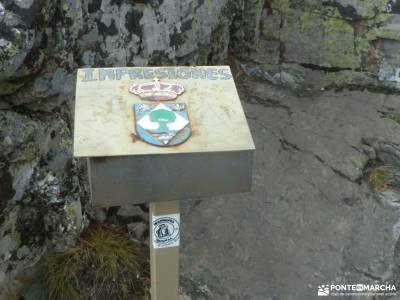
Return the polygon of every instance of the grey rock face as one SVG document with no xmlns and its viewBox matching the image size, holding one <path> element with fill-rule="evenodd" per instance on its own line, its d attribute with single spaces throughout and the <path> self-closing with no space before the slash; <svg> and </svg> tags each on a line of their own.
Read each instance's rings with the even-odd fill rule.
<svg viewBox="0 0 400 300">
<path fill-rule="evenodd" d="M 261 68 L 272 76 L 283 77 L 288 75 L 277 74 L 284 69 L 292 78 L 301 77 L 304 72 L 299 67 L 305 68 L 308 73 L 317 72 L 318 76 L 308 75 L 306 80 L 301 84 L 296 86 L 297 89 L 314 89 L 349 86 L 355 87 L 398 89 L 398 44 L 400 40 L 399 13 L 397 1 L 359 1 L 355 0 L 311 1 L 268 1 L 263 4 L 259 1 L 248 1 L 239 15 L 241 19 L 232 36 L 232 46 L 238 56 L 250 67 L 254 64 Z M 269 49 L 277 49 L 273 54 Z M 282 84 L 279 80 L 275 84 Z M 347 75 L 342 75 L 345 70 Z M 289 65 L 293 66 L 288 70 Z"/>
<path fill-rule="evenodd" d="M 140 206 L 134 205 L 130 205 L 128 206 L 121 206 L 118 210 L 117 215 L 123 217 L 136 217 L 143 218 L 144 220 L 148 219 L 148 214 L 141 209 Z"/>
<path fill-rule="evenodd" d="M 38 126 L 34 121 L 27 117 L 11 111 L 9 112 L 0 111 L 0 119 L 2 131 L 1 132 L 2 141 L 1 144 L 0 152 L 2 156 L 10 155 L 10 154 L 18 149 L 23 147 L 30 139 L 34 138 L 34 134 L 37 132 Z"/>
<path fill-rule="evenodd" d="M 15 201 L 9 200 L 1 214 L 5 219 L 0 228 L 0 248 L 1 254 L 0 269 L 5 271 L 5 275 L 0 285 L 4 285 L 16 275 L 36 262 L 41 256 L 47 247 L 53 248 L 57 251 L 64 251 L 73 246 L 84 226 L 81 203 L 82 195 L 86 194 L 79 186 L 79 181 L 72 182 L 79 175 L 75 173 L 78 169 L 74 166 L 70 170 L 68 176 L 62 180 L 47 170 L 35 166 L 27 186 L 17 186 L 26 190 L 22 193 L 19 191 L 15 193 L 24 195 Z"/>
<path fill-rule="evenodd" d="M 102 223 L 105 221 L 106 221 L 107 217 L 106 213 L 104 209 L 98 209 L 94 211 L 94 218 L 97 222 Z"/>
<path fill-rule="evenodd" d="M 373 1 L 369 2 L 365 1 L 349 0 L 333 0 L 335 1 L 328 0 L 324 0 L 320 2 L 322 2 L 326 7 L 337 8 L 341 15 L 344 17 L 352 19 L 374 17 L 380 12 L 392 12 L 394 7 L 389 1 Z"/>
<path fill-rule="evenodd" d="M 219 58 L 226 58 L 229 39 L 229 27 L 234 11 L 235 2 L 229 0 L 210 3 L 199 1 L 186 1 L 182 2 L 166 1 L 153 5 L 139 3 L 134 5 L 127 2 L 118 3 L 111 1 L 94 2 L 82 6 L 82 17 L 85 24 L 80 33 L 81 38 L 77 39 L 78 49 L 78 57 L 75 59 L 85 65 L 119 66 L 132 65 L 140 66 L 152 63 L 166 63 L 170 64 L 189 61 L 200 63 L 205 63 L 210 52 Z M 215 51 L 212 47 L 218 47 L 219 51 Z M 211 49 L 206 45 L 212 45 Z"/>
<path fill-rule="evenodd" d="M 41 31 L 37 30 L 36 24 L 45 23 L 51 20 L 51 15 L 54 11 L 53 1 L 27 0 L 14 2 L 12 1 L 2 1 L 0 8 L 0 24 L 1 28 L 0 47 L 0 72 L 1 90 L 0 95 L 10 94 L 24 85 L 30 75 L 36 74 L 42 66 L 44 59 L 44 54 L 39 46 L 43 41 L 44 37 Z"/>
<path fill-rule="evenodd" d="M 148 231 L 148 225 L 143 223 L 130 223 L 132 224 L 128 224 L 127 227 L 129 232 L 134 234 L 136 238 L 137 238 L 141 239 L 144 235 L 146 231 L 147 229 Z"/>
<path fill-rule="evenodd" d="M 311 13 L 298 11 L 292 13 L 284 16 L 285 26 L 281 29 L 280 38 L 281 42 L 285 44 L 285 51 L 284 56 L 286 62 L 296 62 L 300 64 L 311 64 L 326 67 L 350 68 L 352 69 L 359 68 L 361 63 L 361 56 L 354 55 L 354 30 L 350 25 L 343 21 L 336 22 L 332 19 L 326 20 L 323 16 L 315 15 Z"/>
<path fill-rule="evenodd" d="M 381 46 L 381 66 L 379 76 L 380 80 L 387 81 L 391 85 L 396 87 L 400 85 L 400 63 L 398 58 L 395 54 L 400 52 L 400 41 L 391 40 L 387 39 L 382 41 Z"/>
<path fill-rule="evenodd" d="M 326 92 L 320 95 L 300 97 L 266 84 L 247 81 L 241 93 L 247 118 L 256 144 L 253 189 L 251 193 L 207 199 L 197 202 L 183 202 L 181 250 L 183 278 L 190 279 L 190 285 L 184 280 L 190 295 L 200 294 L 200 286 L 207 286 L 209 292 L 204 299 L 314 299 L 318 285 L 341 283 L 375 283 L 388 282 L 398 276 L 398 250 L 400 213 L 399 209 L 400 194 L 396 191 L 373 192 L 367 182 L 366 171 L 370 166 L 383 164 L 399 171 L 397 163 L 400 125 L 391 119 L 383 117 L 380 111 L 400 112 L 398 97 L 366 92 Z"/>
</svg>

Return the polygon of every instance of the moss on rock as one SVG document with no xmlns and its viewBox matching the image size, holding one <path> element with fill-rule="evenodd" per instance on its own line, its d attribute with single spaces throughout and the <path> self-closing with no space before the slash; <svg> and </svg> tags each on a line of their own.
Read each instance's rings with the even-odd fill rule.
<svg viewBox="0 0 400 300">
<path fill-rule="evenodd" d="M 13 93 L 22 87 L 25 83 L 20 81 L 16 82 L 2 81 L 4 82 L 0 82 L 0 96 L 8 95 Z"/>
<path fill-rule="evenodd" d="M 355 52 L 354 47 L 354 29 L 347 21 L 337 17 L 338 12 L 332 13 L 332 17 L 326 17 L 311 12 L 297 11 L 293 11 L 285 17 L 285 25 L 281 30 L 280 37 L 285 47 L 284 57 L 285 61 L 303 63 L 331 67 L 349 68 L 354 69 L 360 67 L 361 63 L 361 55 Z"/>
</svg>

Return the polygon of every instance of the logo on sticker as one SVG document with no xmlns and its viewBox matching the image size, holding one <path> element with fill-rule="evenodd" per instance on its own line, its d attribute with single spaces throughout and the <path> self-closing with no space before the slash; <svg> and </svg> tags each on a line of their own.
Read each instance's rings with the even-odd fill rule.
<svg viewBox="0 0 400 300">
<path fill-rule="evenodd" d="M 154 248 L 158 248 L 179 246 L 180 230 L 179 215 L 170 215 L 166 216 L 153 217 L 153 244 Z"/>
</svg>

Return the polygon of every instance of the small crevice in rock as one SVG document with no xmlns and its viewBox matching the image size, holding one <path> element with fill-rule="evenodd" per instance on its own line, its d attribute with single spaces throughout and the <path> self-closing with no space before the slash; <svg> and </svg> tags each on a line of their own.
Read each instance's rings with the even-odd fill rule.
<svg viewBox="0 0 400 300">
<path fill-rule="evenodd" d="M 322 71 L 328 73 L 332 73 L 344 71 L 355 71 L 359 72 L 364 70 L 358 69 L 345 68 L 337 67 L 329 67 L 323 66 L 307 63 L 299 63 L 297 64 L 305 68 L 313 70 Z"/>
<path fill-rule="evenodd" d="M 298 146 L 290 142 L 284 138 L 280 138 L 279 141 L 281 143 L 281 147 L 285 150 L 288 150 L 294 152 L 302 151 Z"/>
<path fill-rule="evenodd" d="M 400 90 L 393 87 L 385 86 L 365 86 L 358 84 L 346 84 L 344 85 L 339 87 L 335 86 L 336 87 L 329 86 L 326 88 L 327 90 L 332 89 L 336 92 L 340 92 L 346 89 L 350 91 L 367 91 L 372 93 L 390 95 L 400 95 Z"/>
<path fill-rule="evenodd" d="M 323 164 L 329 167 L 335 174 L 344 179 L 353 183 L 361 184 L 362 176 L 354 180 L 349 177 L 349 176 L 345 174 L 341 171 L 335 168 L 327 163 L 318 155 L 314 153 L 311 153 L 315 158 Z"/>
<path fill-rule="evenodd" d="M 15 194 L 15 190 L 14 190 L 12 185 L 13 179 L 10 173 L 8 172 L 2 172 L 2 170 L 0 170 L 0 211 L 1 211 L 6 207 L 8 202 Z"/>
<path fill-rule="evenodd" d="M 381 276 L 372 274 L 353 265 L 352 264 L 353 269 L 358 273 L 366 277 L 375 281 L 383 282 L 384 281 L 382 277 Z"/>
<path fill-rule="evenodd" d="M 249 99 L 252 99 L 248 102 L 253 103 L 255 103 L 263 105 L 265 107 L 279 108 L 283 109 L 287 112 L 289 116 L 292 115 L 292 112 L 289 106 L 283 104 L 279 101 L 274 99 L 268 98 L 262 98 L 254 95 Z"/>
</svg>

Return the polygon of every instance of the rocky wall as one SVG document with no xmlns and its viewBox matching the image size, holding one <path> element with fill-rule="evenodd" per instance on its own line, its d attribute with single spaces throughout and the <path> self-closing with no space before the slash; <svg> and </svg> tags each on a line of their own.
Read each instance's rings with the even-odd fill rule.
<svg viewBox="0 0 400 300">
<path fill-rule="evenodd" d="M 241 59 L 243 68 L 250 74 L 266 79 L 275 84 L 280 84 L 299 89 L 321 89 L 346 86 L 356 88 L 388 89 L 392 90 L 400 88 L 400 3 L 395 0 L 364 1 L 360 0 L 285 0 L 279 1 L 267 0 L 265 1 L 249 1 L 242 13 L 240 24 L 232 38 L 232 51 Z"/>
</svg>

